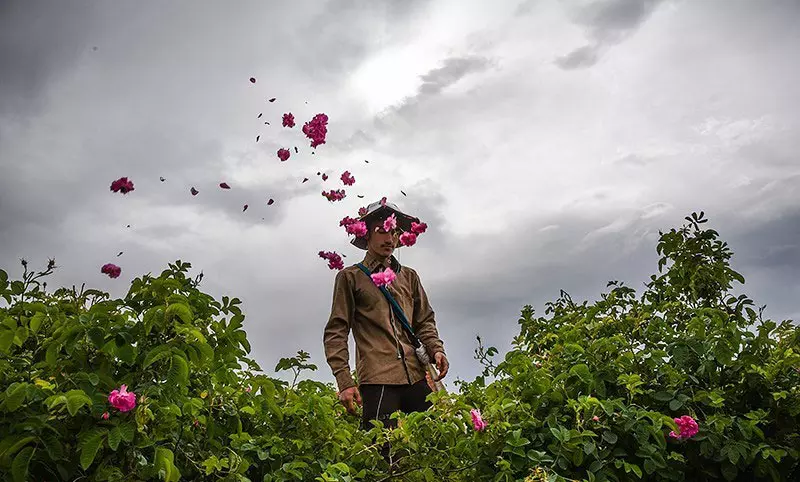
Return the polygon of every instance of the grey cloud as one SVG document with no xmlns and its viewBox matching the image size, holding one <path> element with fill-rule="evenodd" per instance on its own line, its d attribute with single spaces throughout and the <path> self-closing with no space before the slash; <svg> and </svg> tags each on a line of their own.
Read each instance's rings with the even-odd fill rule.
<svg viewBox="0 0 800 482">
<path fill-rule="evenodd" d="M 579 48 L 566 55 L 558 57 L 554 62 L 561 68 L 567 70 L 590 67 L 596 64 L 603 50 L 622 41 L 638 29 L 641 24 L 647 20 L 662 0 L 598 0 L 577 11 L 575 16 L 577 23 L 584 25 L 591 40 L 590 44 Z"/>
<path fill-rule="evenodd" d="M 420 77 L 423 83 L 418 89 L 419 95 L 434 95 L 471 73 L 479 72 L 487 69 L 490 64 L 489 60 L 483 57 L 470 56 L 470 57 L 449 58 L 444 60 L 443 66 L 432 70 Z"/>
</svg>

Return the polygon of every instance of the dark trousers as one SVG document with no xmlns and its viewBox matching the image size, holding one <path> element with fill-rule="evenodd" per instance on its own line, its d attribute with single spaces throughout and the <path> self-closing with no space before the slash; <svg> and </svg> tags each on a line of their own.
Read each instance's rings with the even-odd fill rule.
<svg viewBox="0 0 800 482">
<path fill-rule="evenodd" d="M 358 385 L 362 400 L 362 414 L 361 429 L 366 430 L 372 429 L 372 425 L 369 420 L 381 420 L 386 428 L 397 428 L 397 419 L 390 420 L 389 416 L 398 409 L 404 413 L 419 412 L 425 411 L 432 406 L 431 402 L 426 400 L 427 395 L 432 392 L 425 378 L 412 385 L 407 384 L 401 385 L 387 385 L 365 384 Z M 392 462 L 389 456 L 390 444 L 386 443 L 380 453 L 391 466 Z"/>
</svg>

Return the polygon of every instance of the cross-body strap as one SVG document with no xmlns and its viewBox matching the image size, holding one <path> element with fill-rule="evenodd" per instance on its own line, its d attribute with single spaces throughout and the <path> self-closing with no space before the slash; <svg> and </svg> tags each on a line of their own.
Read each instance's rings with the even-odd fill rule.
<svg viewBox="0 0 800 482">
<path fill-rule="evenodd" d="M 395 314 L 400 320 L 403 326 L 410 334 L 415 347 L 419 347 L 421 343 L 410 326 L 402 309 L 394 298 L 385 286 L 377 286 L 381 291 L 389 302 L 391 307 Z M 357 266 L 371 279 L 371 274 L 367 267 L 362 264 L 364 263 L 358 263 Z"/>
</svg>

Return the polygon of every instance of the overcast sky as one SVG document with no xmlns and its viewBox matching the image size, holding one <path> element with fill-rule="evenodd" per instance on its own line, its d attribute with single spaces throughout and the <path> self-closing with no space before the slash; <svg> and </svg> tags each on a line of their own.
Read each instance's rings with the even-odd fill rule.
<svg viewBox="0 0 800 482">
<path fill-rule="evenodd" d="M 800 319 L 800 112 L 800 3 L 795 1 L 671 0 L 538 1 L 424 1 L 162 2 L 6 0 L 0 3 L 0 268 L 19 278 L 21 257 L 40 268 L 53 256 L 59 266 L 48 287 L 89 285 L 123 297 L 134 277 L 159 272 L 176 259 L 193 263 L 193 274 L 204 272 L 202 288 L 219 299 L 224 295 L 242 298 L 253 356 L 270 375 L 279 359 L 305 349 L 320 369 L 310 377 L 334 383 L 321 345 L 335 274 L 317 254 L 321 249 L 344 253 L 347 265 L 359 261 L 364 253 L 350 245 L 338 220 L 384 195 L 430 225 L 414 247 L 398 251 L 399 260 L 418 270 L 437 315 L 437 325 L 452 367 L 444 383 L 453 391 L 455 379 L 472 380 L 482 369 L 474 357 L 477 335 L 504 355 L 517 332 L 522 305 L 533 304 L 538 314 L 565 289 L 575 300 L 598 299 L 608 280 L 622 280 L 638 290 L 657 268 L 657 232 L 681 225 L 685 215 L 702 210 L 735 252 L 733 264 L 747 279 L 744 289 L 774 320 Z M 329 118 L 327 142 L 313 156 L 301 124 L 323 111 Z M 136 190 L 125 196 L 109 192 L 110 182 L 124 175 L 133 180 Z M 347 190 L 344 201 L 331 203 L 320 195 L 323 188 Z M 122 266 L 122 276 L 112 280 L 99 271 L 108 261 Z M 279 126 L 282 113 L 293 112 L 298 125 L 292 130 Z M 357 182 L 348 188 L 338 178 L 347 169 Z M 279 147 L 293 148 L 288 162 L 276 159 Z"/>
</svg>

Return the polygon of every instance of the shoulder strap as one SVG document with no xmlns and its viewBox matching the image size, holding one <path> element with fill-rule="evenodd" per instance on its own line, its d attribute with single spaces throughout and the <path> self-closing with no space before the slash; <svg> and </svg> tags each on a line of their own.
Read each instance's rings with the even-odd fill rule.
<svg viewBox="0 0 800 482">
<path fill-rule="evenodd" d="M 402 309 L 385 286 L 379 286 L 379 288 L 390 304 L 392 309 L 397 317 L 399 318 L 403 326 L 410 334 L 413 342 L 418 346 L 419 341 L 409 324 L 405 315 Z M 371 273 L 361 262 L 356 265 L 371 279 Z"/>
</svg>

